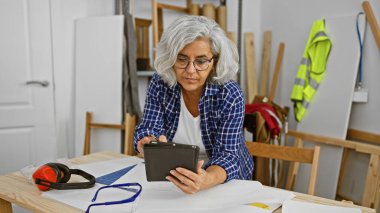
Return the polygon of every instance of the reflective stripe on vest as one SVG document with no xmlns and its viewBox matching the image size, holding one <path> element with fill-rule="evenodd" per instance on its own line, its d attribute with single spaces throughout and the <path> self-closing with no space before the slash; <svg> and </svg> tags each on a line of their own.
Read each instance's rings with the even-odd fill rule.
<svg viewBox="0 0 380 213">
<path fill-rule="evenodd" d="M 297 121 L 301 121 L 303 118 L 311 102 L 313 97 L 317 90 L 325 74 L 326 65 L 328 56 L 331 48 L 331 40 L 329 39 L 325 30 L 324 20 L 316 20 L 313 24 L 304 52 L 303 57 L 301 60 L 295 81 L 292 89 L 291 99 L 294 103 L 294 111 L 295 117 Z"/>
</svg>

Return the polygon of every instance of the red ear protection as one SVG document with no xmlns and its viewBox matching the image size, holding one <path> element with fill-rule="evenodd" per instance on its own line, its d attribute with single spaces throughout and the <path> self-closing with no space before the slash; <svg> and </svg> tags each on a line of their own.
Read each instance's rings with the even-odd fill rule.
<svg viewBox="0 0 380 213">
<path fill-rule="evenodd" d="M 66 165 L 57 163 L 49 163 L 40 167 L 36 170 L 32 176 L 33 179 L 40 191 L 46 191 L 52 189 L 50 188 L 57 189 L 83 189 L 92 187 L 95 183 L 95 177 L 81 170 L 77 169 L 69 169 Z M 83 177 L 89 181 L 87 182 L 71 183 L 67 183 L 71 177 L 71 174 L 79 175 Z"/>
</svg>

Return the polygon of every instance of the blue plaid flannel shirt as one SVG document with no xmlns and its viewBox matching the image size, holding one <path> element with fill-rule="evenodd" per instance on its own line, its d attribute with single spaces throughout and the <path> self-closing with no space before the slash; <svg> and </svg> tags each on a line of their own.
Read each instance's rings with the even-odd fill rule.
<svg viewBox="0 0 380 213">
<path fill-rule="evenodd" d="M 209 161 L 204 167 L 205 169 L 211 165 L 217 165 L 225 169 L 227 176 L 226 182 L 232 179 L 241 179 L 252 180 L 253 161 L 246 147 L 242 129 L 244 116 L 244 101 L 242 92 L 236 81 L 230 81 L 223 85 L 212 84 L 208 82 L 199 104 L 199 108 L 201 120 L 200 124 L 201 128 L 202 140 L 205 146 Z M 134 146 L 136 151 L 137 141 L 146 136 L 153 135 L 158 138 L 161 135 L 165 135 L 169 141 L 172 141 L 178 126 L 180 111 L 180 88 L 178 84 L 173 87 L 169 87 L 156 72 L 153 76 L 148 88 L 147 97 L 146 97 L 143 116 L 141 122 L 137 125 L 134 137 Z"/>
</svg>

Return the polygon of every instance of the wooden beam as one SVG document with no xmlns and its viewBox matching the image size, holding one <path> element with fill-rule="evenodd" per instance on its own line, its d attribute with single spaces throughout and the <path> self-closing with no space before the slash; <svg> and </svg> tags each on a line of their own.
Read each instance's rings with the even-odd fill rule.
<svg viewBox="0 0 380 213">
<path fill-rule="evenodd" d="M 246 84 L 247 92 L 246 90 L 247 98 L 247 103 L 251 103 L 254 99 L 258 92 L 257 80 L 256 75 L 255 51 L 254 46 L 254 34 L 251 32 L 246 32 L 245 34 L 244 32 L 245 52 L 246 77 L 246 81 L 247 85 Z"/>
<path fill-rule="evenodd" d="M 158 42 L 160 41 L 163 33 L 164 28 L 163 24 L 164 26 L 163 21 L 163 10 L 162 8 L 158 8 L 157 14 L 158 16 L 157 15 L 158 29 Z"/>
<path fill-rule="evenodd" d="M 290 190 L 292 191 L 293 189 L 297 174 L 298 174 L 299 167 L 300 163 L 298 162 L 290 162 L 286 183 L 285 189 Z M 298 148 L 302 148 L 303 147 L 303 143 L 302 139 L 296 137 L 294 147 Z"/>
<path fill-rule="evenodd" d="M 271 48 L 272 36 L 272 32 L 270 31 L 265 31 L 264 34 L 263 48 L 262 59 L 260 77 L 260 85 L 259 94 L 263 96 L 267 96 L 268 94 L 268 83 L 270 66 Z"/>
<path fill-rule="evenodd" d="M 194 15 L 200 15 L 201 9 L 199 4 L 193 4 L 190 6 L 189 13 L 189 14 Z"/>
<path fill-rule="evenodd" d="M 159 39 L 158 34 L 159 36 L 158 27 L 158 13 L 157 0 L 152 0 L 152 20 L 153 38 L 153 48 L 157 47 L 158 41 L 159 43 Z M 152 55 L 154 55 L 153 58 L 155 58 L 155 53 Z"/>
<path fill-rule="evenodd" d="M 234 32 L 227 32 L 227 37 L 236 45 L 237 44 L 237 40 L 236 33 Z"/>
<path fill-rule="evenodd" d="M 136 116 L 131 116 L 130 114 L 126 113 L 125 118 L 125 127 L 124 144 L 124 154 L 132 156 L 137 154 L 134 152 L 133 137 L 134 133 L 137 121 L 137 120 Z"/>
<path fill-rule="evenodd" d="M 0 198 L 0 213 L 11 213 L 13 212 L 11 203 Z"/>
<path fill-rule="evenodd" d="M 366 144 L 355 141 L 354 141 L 339 139 L 323 136 L 307 133 L 292 130 L 288 130 L 287 136 L 298 137 L 305 141 L 311 141 L 331 145 L 352 149 L 358 152 L 370 154 L 375 154 L 380 155 L 380 147 L 375 145 Z"/>
<path fill-rule="evenodd" d="M 188 8 L 174 5 L 165 4 L 161 3 L 157 3 L 157 8 L 160 9 L 160 8 L 163 9 L 167 9 L 176 11 L 186 13 L 188 12 Z"/>
<path fill-rule="evenodd" d="M 272 79 L 270 93 L 269 98 L 270 100 L 274 100 L 276 91 L 277 83 L 278 83 L 278 79 L 282 63 L 284 52 L 285 47 L 285 43 L 281 42 L 279 45 L 279 49 L 278 50 L 276 62 L 274 72 L 273 78 Z"/>
<path fill-rule="evenodd" d="M 315 194 L 316 179 L 317 177 L 318 168 L 320 152 L 320 148 L 319 146 L 315 146 L 314 149 L 314 155 L 313 157 L 311 169 L 310 176 L 308 191 L 308 194 L 313 195 Z"/>
<path fill-rule="evenodd" d="M 380 145 L 380 135 L 378 134 L 368 132 L 360 130 L 352 129 L 348 129 L 347 133 L 347 137 L 350 139 L 358 140 L 362 141 L 369 142 Z"/>
<path fill-rule="evenodd" d="M 313 156 L 314 150 L 312 149 L 300 149 L 295 147 L 279 146 L 271 145 L 269 148 L 268 144 L 255 142 L 246 142 L 247 150 L 248 148 L 249 152 L 254 152 L 255 154 L 254 156 L 262 157 L 267 158 L 268 155 L 274 157 L 272 158 L 277 159 L 295 162 L 296 161 L 302 163 L 309 163 L 313 162 Z M 259 148 L 256 147 L 261 147 Z"/>
<path fill-rule="evenodd" d="M 118 124 L 114 124 L 98 123 L 91 123 L 90 126 L 92 128 L 101 128 L 116 129 L 124 130 L 125 129 L 124 125 Z"/>
<path fill-rule="evenodd" d="M 361 205 L 372 208 L 378 208 L 380 189 L 380 156 L 372 154 L 370 158 L 367 175 L 366 179 L 364 192 L 363 196 L 362 203 Z"/>
<path fill-rule="evenodd" d="M 84 144 L 83 155 L 86 155 L 90 153 L 91 146 L 90 142 L 91 138 L 91 129 L 90 125 L 92 121 L 92 112 L 86 112 L 86 116 L 85 131 L 85 137 Z"/>
<path fill-rule="evenodd" d="M 339 173 L 338 182 L 337 186 L 336 195 L 340 195 L 341 193 L 341 191 L 343 179 L 345 175 L 348 164 L 349 152 L 350 150 L 346 148 L 343 148 L 343 154 L 340 169 Z"/>
<path fill-rule="evenodd" d="M 217 22 L 220 26 L 226 33 L 227 29 L 227 11 L 226 6 L 221 5 L 217 7 L 216 12 L 216 18 Z"/>
<path fill-rule="evenodd" d="M 135 18 L 135 25 L 141 27 L 149 27 L 151 25 L 152 21 L 153 20 L 139 18 Z"/>
<path fill-rule="evenodd" d="M 193 5 L 192 0 L 186 0 L 186 5 L 187 9 L 190 9 L 192 5 Z"/>
<path fill-rule="evenodd" d="M 216 18 L 216 12 L 215 7 L 213 3 L 205 3 L 204 5 L 203 3 L 202 14 L 202 15 L 211 19 L 215 20 Z"/>
<path fill-rule="evenodd" d="M 380 50 L 380 31 L 378 23 L 375 16 L 373 12 L 370 4 L 368 1 L 364 1 L 362 4 L 362 6 L 366 15 L 367 21 L 368 21 L 375 39 L 376 42 L 379 50 Z"/>
</svg>

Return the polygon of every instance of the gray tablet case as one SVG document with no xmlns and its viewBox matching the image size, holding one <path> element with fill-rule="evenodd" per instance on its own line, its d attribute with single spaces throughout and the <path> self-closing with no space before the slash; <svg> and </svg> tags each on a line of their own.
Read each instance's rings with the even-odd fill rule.
<svg viewBox="0 0 380 213">
<path fill-rule="evenodd" d="M 144 150 L 145 165 L 146 171 L 147 181 L 168 181 L 164 178 L 169 175 L 170 175 L 170 171 L 178 167 L 182 167 L 190 170 L 196 173 L 196 168 L 198 161 L 199 151 L 199 147 L 195 145 L 191 145 L 183 144 L 168 142 L 166 143 L 153 141 L 148 144 L 145 144 L 143 148 Z"/>
</svg>

